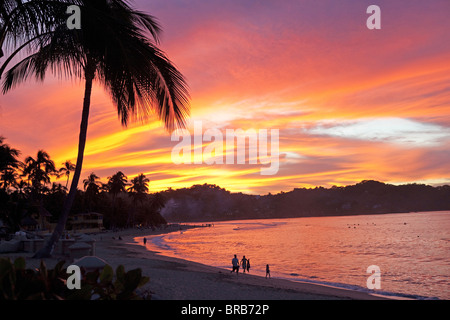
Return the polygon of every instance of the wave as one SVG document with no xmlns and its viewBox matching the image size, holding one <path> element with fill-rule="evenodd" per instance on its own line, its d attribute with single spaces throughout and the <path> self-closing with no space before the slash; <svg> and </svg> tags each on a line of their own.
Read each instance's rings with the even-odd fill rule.
<svg viewBox="0 0 450 320">
<path fill-rule="evenodd" d="M 292 276 L 298 275 L 294 273 L 289 277 L 278 277 L 281 279 L 287 280 L 304 283 L 308 283 L 337 288 L 367 293 L 375 295 L 402 299 L 425 300 L 441 300 L 437 297 L 422 296 L 415 294 L 409 294 L 394 292 L 385 291 L 377 290 L 370 290 L 370 289 L 354 285 L 347 284 L 334 282 L 329 282 L 321 280 L 314 280 L 311 278 L 318 278 L 314 276 L 311 276 L 310 279 L 304 278 L 292 278 Z"/>
<path fill-rule="evenodd" d="M 175 248 L 174 248 L 167 244 L 164 239 L 164 235 L 160 235 L 162 236 L 154 236 L 151 240 L 152 244 L 159 248 L 164 250 L 168 250 L 174 252 L 176 251 Z"/>
<path fill-rule="evenodd" d="M 225 224 L 229 224 L 233 226 L 233 230 L 237 231 L 246 230 L 254 230 L 261 229 L 278 227 L 282 225 L 288 223 L 286 222 L 261 222 L 257 221 L 259 222 L 243 222 L 223 223 Z"/>
</svg>

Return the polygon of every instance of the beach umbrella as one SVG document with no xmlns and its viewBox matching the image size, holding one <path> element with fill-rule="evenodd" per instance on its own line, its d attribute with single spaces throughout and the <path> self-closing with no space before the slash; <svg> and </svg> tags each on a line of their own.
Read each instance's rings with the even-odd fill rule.
<svg viewBox="0 0 450 320">
<path fill-rule="evenodd" d="M 75 261 L 74 262 L 73 264 L 83 268 L 88 272 L 98 269 L 100 270 L 104 268 L 104 266 L 108 264 L 106 261 L 96 256 L 85 256 Z"/>
</svg>

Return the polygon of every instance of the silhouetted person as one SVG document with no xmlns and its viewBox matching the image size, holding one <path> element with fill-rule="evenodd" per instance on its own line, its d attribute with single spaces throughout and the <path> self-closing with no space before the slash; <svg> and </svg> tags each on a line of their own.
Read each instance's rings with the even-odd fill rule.
<svg viewBox="0 0 450 320">
<path fill-rule="evenodd" d="M 266 266 L 266 279 L 268 275 L 270 279 L 270 271 L 268 263 Z"/>
<path fill-rule="evenodd" d="M 243 270 L 244 274 L 247 268 L 247 260 L 244 255 L 243 258 L 241 261 L 242 266 Z"/>
<path fill-rule="evenodd" d="M 234 258 L 232 260 L 232 269 L 231 273 L 232 272 L 236 271 L 237 275 L 239 271 L 239 261 L 236 255 L 234 255 Z"/>
</svg>

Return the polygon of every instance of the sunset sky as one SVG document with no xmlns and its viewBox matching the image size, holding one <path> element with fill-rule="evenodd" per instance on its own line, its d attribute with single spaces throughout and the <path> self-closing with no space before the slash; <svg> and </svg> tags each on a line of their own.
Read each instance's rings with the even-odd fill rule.
<svg viewBox="0 0 450 320">
<path fill-rule="evenodd" d="M 150 192 L 205 183 L 216 184 L 231 191 L 258 194 L 277 193 L 299 187 L 346 185 L 370 179 L 396 184 L 417 182 L 435 185 L 450 184 L 450 0 L 415 1 L 297 0 L 141 0 L 133 2 L 133 6 L 158 18 L 163 29 L 161 47 L 186 78 L 191 94 L 191 112 L 189 132 L 193 133 L 193 121 L 202 121 L 203 130 L 216 128 L 225 134 L 225 129 L 279 129 L 280 168 L 277 174 L 266 176 L 260 174 L 261 164 L 174 164 L 170 156 L 176 143 L 156 118 L 149 124 L 136 123 L 122 128 L 110 98 L 101 86 L 96 85 L 93 90 L 88 138 L 81 181 L 93 171 L 104 180 L 120 169 L 130 179 L 142 172 L 150 178 Z M 43 83 L 29 82 L 0 97 L 0 135 L 7 138 L 6 143 L 22 151 L 21 159 L 42 149 L 46 150 L 59 167 L 67 159 L 75 163 L 84 87 L 82 82 L 56 79 L 49 75 Z M 376 3 L 381 9 L 381 30 L 370 30 L 366 27 L 367 7 Z"/>
</svg>

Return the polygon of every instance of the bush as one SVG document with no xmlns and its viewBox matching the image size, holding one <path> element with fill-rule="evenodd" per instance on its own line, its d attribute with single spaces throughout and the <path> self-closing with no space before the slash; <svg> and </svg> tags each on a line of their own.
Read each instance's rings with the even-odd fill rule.
<svg viewBox="0 0 450 320">
<path fill-rule="evenodd" d="M 142 272 L 139 268 L 126 272 L 122 265 L 117 267 L 115 276 L 112 267 L 108 265 L 103 268 L 102 273 L 97 270 L 89 273 L 82 271 L 81 289 L 68 289 L 66 283 L 68 275 L 65 268 L 63 268 L 65 261 L 58 262 L 54 269 L 49 270 L 42 260 L 39 269 L 26 269 L 26 263 L 24 258 L 18 258 L 12 263 L 10 259 L 0 258 L 0 300 L 27 300 L 31 299 L 40 300 L 119 300 L 142 299 L 136 292 L 137 289 L 145 284 L 149 281 L 148 277 L 142 276 Z"/>
</svg>

